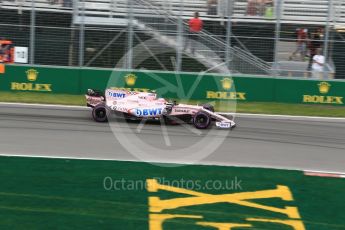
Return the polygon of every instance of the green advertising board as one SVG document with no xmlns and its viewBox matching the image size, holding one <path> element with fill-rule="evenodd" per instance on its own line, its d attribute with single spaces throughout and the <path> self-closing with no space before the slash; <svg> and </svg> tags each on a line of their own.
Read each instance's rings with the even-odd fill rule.
<svg viewBox="0 0 345 230">
<path fill-rule="evenodd" d="M 87 91 L 87 89 L 91 89 L 104 90 L 107 86 L 108 81 L 111 74 L 111 70 L 93 69 L 80 69 L 80 92 L 83 93 Z"/>
<path fill-rule="evenodd" d="M 89 88 L 103 90 L 108 87 L 129 89 L 127 90 L 143 91 L 154 90 L 162 96 L 171 98 L 192 99 L 230 100 L 251 101 L 272 101 L 274 94 L 274 79 L 270 78 L 236 77 L 199 74 L 191 74 L 183 73 L 179 74 L 164 72 L 134 71 L 130 72 L 126 71 L 82 70 L 81 77 L 81 91 L 85 91 Z"/>
<path fill-rule="evenodd" d="M 275 101 L 280 102 L 294 103 L 313 104 L 341 105 L 344 105 L 345 89 L 345 82 L 329 81 L 302 80 L 297 80 L 277 79 L 275 89 Z"/>
<path fill-rule="evenodd" d="M 0 91 L 15 91 L 73 94 L 82 94 L 90 88 L 103 91 L 107 88 L 118 88 L 137 91 L 146 91 L 155 90 L 160 96 L 168 98 L 190 99 L 197 100 L 224 100 L 256 102 L 272 102 L 337 105 L 344 105 L 345 89 L 345 82 L 337 81 L 324 81 L 288 79 L 282 79 L 266 77 L 252 77 L 186 73 L 139 71 L 127 71 L 104 69 L 78 68 L 67 68 L 28 66 L 7 65 L 5 74 L 0 74 Z"/>
<path fill-rule="evenodd" d="M 6 70 L 4 74 L 0 74 L 0 91 L 27 92 L 57 93 L 74 94 L 79 94 L 79 73 L 78 69 L 54 68 L 23 66 L 7 65 Z"/>
</svg>

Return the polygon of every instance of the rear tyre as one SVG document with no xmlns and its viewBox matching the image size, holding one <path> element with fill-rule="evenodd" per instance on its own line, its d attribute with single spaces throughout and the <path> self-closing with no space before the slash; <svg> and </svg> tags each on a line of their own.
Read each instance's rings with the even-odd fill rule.
<svg viewBox="0 0 345 230">
<path fill-rule="evenodd" d="M 211 122 L 211 117 L 206 113 L 201 111 L 197 113 L 196 113 L 193 119 L 193 123 L 196 128 L 199 129 L 206 129 L 210 126 Z"/>
<path fill-rule="evenodd" d="M 97 122 L 107 122 L 108 120 L 109 111 L 105 104 L 102 104 L 95 106 L 92 111 L 92 113 L 93 119 Z"/>
</svg>

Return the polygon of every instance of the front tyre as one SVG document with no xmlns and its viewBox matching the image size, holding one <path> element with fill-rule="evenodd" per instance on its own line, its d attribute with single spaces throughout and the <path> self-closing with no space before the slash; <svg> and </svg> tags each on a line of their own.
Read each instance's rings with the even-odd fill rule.
<svg viewBox="0 0 345 230">
<path fill-rule="evenodd" d="M 211 117 L 206 113 L 201 111 L 197 113 L 196 113 L 193 119 L 193 123 L 196 128 L 199 129 L 206 129 L 210 126 L 211 122 Z"/>
<path fill-rule="evenodd" d="M 95 106 L 92 111 L 92 115 L 94 120 L 97 122 L 107 122 L 108 120 L 108 113 L 109 115 L 108 109 L 105 104 L 102 104 Z"/>
</svg>

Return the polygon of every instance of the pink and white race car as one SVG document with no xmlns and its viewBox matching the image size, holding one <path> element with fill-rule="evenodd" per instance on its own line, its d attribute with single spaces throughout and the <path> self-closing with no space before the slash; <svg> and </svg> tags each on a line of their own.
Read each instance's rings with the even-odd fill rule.
<svg viewBox="0 0 345 230">
<path fill-rule="evenodd" d="M 157 94 L 152 92 L 141 92 L 121 90 L 111 89 L 107 89 L 104 95 L 99 92 L 89 89 L 86 95 L 87 106 L 92 108 L 92 115 L 94 120 L 98 122 L 107 122 L 111 115 L 121 116 L 131 120 L 141 120 L 145 119 L 162 120 L 168 124 L 174 124 L 184 122 L 194 124 L 195 127 L 199 129 L 207 129 L 215 120 L 215 124 L 218 128 L 233 129 L 236 125 L 232 118 L 215 112 L 213 106 L 208 104 L 200 106 L 196 105 L 179 104 L 175 103 L 170 103 L 163 98 L 157 98 Z"/>
</svg>

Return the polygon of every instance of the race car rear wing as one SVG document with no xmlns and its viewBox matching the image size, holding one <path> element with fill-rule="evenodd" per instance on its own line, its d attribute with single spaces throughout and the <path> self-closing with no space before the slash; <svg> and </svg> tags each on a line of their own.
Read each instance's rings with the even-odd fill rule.
<svg viewBox="0 0 345 230">
<path fill-rule="evenodd" d="M 86 95 L 91 96 L 96 96 L 94 97 L 100 96 L 98 97 L 103 96 L 104 98 L 104 95 L 101 91 L 92 89 L 88 89 Z"/>
<path fill-rule="evenodd" d="M 85 96 L 86 98 L 87 107 L 92 107 L 92 108 L 99 104 L 104 102 L 105 98 L 102 92 L 97 90 L 89 89 L 88 90 Z"/>
</svg>

